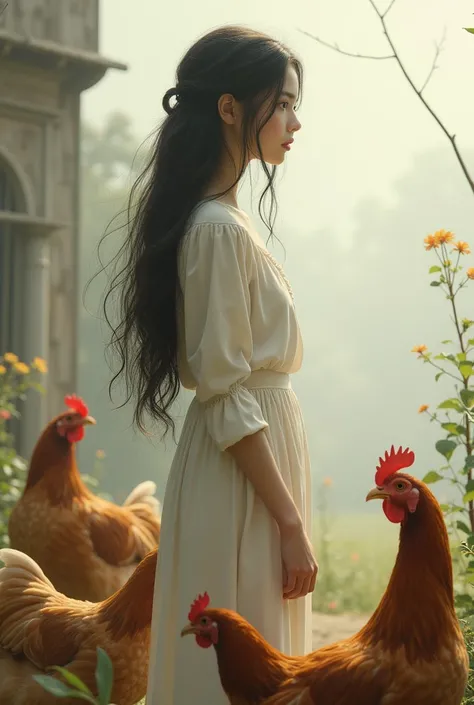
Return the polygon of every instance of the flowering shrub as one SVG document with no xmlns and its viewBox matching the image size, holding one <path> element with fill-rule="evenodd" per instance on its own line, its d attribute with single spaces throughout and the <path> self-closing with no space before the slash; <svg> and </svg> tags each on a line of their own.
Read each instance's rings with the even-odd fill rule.
<svg viewBox="0 0 474 705">
<path fill-rule="evenodd" d="M 18 356 L 10 352 L 5 352 L 0 358 L 0 547 L 8 546 L 8 534 L 7 530 L 8 518 L 12 508 L 20 496 L 25 481 L 26 471 L 26 462 L 17 453 L 14 446 L 14 438 L 11 428 L 11 422 L 21 416 L 18 408 L 19 402 L 24 401 L 27 390 L 34 389 L 41 393 L 45 391 L 40 383 L 41 376 L 47 374 L 47 364 L 43 359 L 36 357 L 29 366 L 19 360 Z"/>
</svg>

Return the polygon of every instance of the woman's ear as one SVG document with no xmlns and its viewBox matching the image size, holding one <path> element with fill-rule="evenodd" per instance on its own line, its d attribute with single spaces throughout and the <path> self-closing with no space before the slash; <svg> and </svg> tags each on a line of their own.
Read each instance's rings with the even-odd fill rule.
<svg viewBox="0 0 474 705">
<path fill-rule="evenodd" d="M 220 118 L 228 125 L 232 125 L 236 124 L 238 117 L 238 107 L 234 97 L 230 94 L 223 94 L 218 101 L 218 110 Z"/>
</svg>

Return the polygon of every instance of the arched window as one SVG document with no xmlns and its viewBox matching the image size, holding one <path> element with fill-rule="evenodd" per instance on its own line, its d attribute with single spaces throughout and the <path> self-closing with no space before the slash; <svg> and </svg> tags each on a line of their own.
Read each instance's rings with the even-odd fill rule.
<svg viewBox="0 0 474 705">
<path fill-rule="evenodd" d="M 25 198 L 19 181 L 10 165 L 0 156 L 0 353 L 9 351 L 14 352 L 21 356 L 23 347 L 23 335 L 22 324 L 24 280 L 24 238 L 20 227 L 7 217 L 15 213 L 26 213 L 26 207 Z"/>
</svg>

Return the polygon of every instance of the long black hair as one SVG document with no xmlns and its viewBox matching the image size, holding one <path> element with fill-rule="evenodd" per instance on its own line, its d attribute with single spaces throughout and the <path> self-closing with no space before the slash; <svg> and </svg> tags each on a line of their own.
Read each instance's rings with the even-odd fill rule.
<svg viewBox="0 0 474 705">
<path fill-rule="evenodd" d="M 116 268 L 104 300 L 105 317 L 112 331 L 110 346 L 121 363 L 109 386 L 109 394 L 116 379 L 125 378 L 126 402 L 134 399 L 134 425 L 145 432 L 144 417 L 148 415 L 165 426 L 165 432 L 176 427 L 169 411 L 180 390 L 177 359 L 178 254 L 192 211 L 202 199 L 204 190 L 216 173 L 225 148 L 218 108 L 218 100 L 222 94 L 231 94 L 243 107 L 242 145 L 243 161 L 234 185 L 241 179 L 250 153 L 250 146 L 256 143 L 267 183 L 259 204 L 260 216 L 264 196 L 270 194 L 270 214 L 275 214 L 274 167 L 269 169 L 263 159 L 259 135 L 276 108 L 289 63 L 297 73 L 301 92 L 302 66 L 295 56 L 279 42 L 261 33 L 241 27 L 226 26 L 207 33 L 189 49 L 178 66 L 176 87 L 166 91 L 162 106 L 168 115 L 161 125 L 148 163 L 132 187 L 128 207 L 128 233 L 115 259 Z M 110 308 L 116 300 L 118 304 L 118 323 L 111 323 Z M 269 106 L 262 117 L 261 108 L 267 101 Z M 272 232 L 272 221 L 267 225 Z"/>
</svg>

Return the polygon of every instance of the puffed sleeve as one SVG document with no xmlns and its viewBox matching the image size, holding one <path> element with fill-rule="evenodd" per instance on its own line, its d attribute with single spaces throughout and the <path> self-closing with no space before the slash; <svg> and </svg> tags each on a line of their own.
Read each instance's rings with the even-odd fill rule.
<svg viewBox="0 0 474 705">
<path fill-rule="evenodd" d="M 251 304 L 249 286 L 255 261 L 248 233 L 240 225 L 204 223 L 193 226 L 187 235 L 183 251 L 183 267 L 181 273 L 181 286 L 184 299 L 184 319 L 185 351 L 189 367 L 196 382 L 196 398 L 204 407 L 207 430 L 221 451 L 245 437 L 268 426 L 257 400 L 242 384 L 251 374 L 250 362 L 253 346 L 250 313 Z"/>
</svg>

